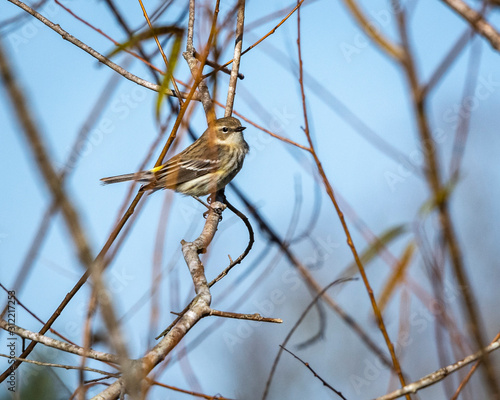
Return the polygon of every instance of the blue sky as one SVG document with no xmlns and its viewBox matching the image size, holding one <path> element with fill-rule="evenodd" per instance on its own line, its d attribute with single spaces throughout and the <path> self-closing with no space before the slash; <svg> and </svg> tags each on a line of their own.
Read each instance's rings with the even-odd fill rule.
<svg viewBox="0 0 500 400">
<path fill-rule="evenodd" d="M 302 10 L 302 46 L 309 117 L 317 152 L 335 190 L 376 235 L 402 223 L 414 228 L 420 209 L 430 196 L 425 181 L 398 160 L 385 155 L 339 114 L 332 95 L 373 131 L 421 167 L 417 129 L 402 71 L 364 36 L 340 2 L 306 1 Z M 448 176 L 454 133 L 471 51 L 480 60 L 470 108 L 473 112 L 461 177 L 450 205 L 471 279 L 478 293 L 478 303 L 488 316 L 487 337 L 494 335 L 499 318 L 494 292 L 498 278 L 499 168 L 498 108 L 500 99 L 500 56 L 481 38 L 463 52 L 430 95 L 428 107 L 431 127 L 437 138 L 444 177 Z M 269 265 L 274 265 L 268 276 L 235 311 L 254 312 L 261 308 L 286 321 L 280 326 L 228 321 L 189 356 L 204 393 L 221 393 L 232 398 L 250 398 L 253 389 L 260 393 L 277 347 L 311 298 L 303 283 L 297 286 L 290 266 L 273 247 L 263 256 L 267 242 L 255 223 L 256 243 L 249 258 L 213 290 L 214 307 L 224 309 Z M 3 40 L 57 168 L 64 166 L 72 144 L 108 81 L 115 73 L 29 16 L 22 22 L 0 30 Z M 318 188 L 310 156 L 249 126 L 244 135 L 252 149 L 236 181 L 280 235 L 285 236 L 300 197 L 296 234 L 305 229 L 313 216 L 320 217 L 306 239 L 291 246 L 303 260 L 312 260 L 311 270 L 318 281 L 327 284 L 352 261 L 340 223 L 323 189 Z M 158 224 L 166 199 L 173 199 L 166 223 L 159 302 L 159 331 L 171 321 L 169 311 L 181 308 L 192 297 L 192 284 L 179 251 L 180 239 L 194 239 L 201 230 L 203 208 L 190 198 L 162 191 L 147 197 L 136 221 L 106 275 L 119 316 L 126 314 L 137 301 L 143 305 L 124 322 L 131 354 L 138 358 L 152 342 L 149 328 L 151 302 L 139 300 L 150 291 Z M 65 186 L 78 209 L 93 250 L 98 253 L 113 227 L 129 185 L 100 186 L 101 177 L 136 171 L 160 131 L 155 120 L 156 94 L 122 78 L 82 146 L 80 157 Z M 238 83 L 235 110 L 263 126 L 306 145 L 298 78 L 296 37 L 297 27 L 295 15 L 271 36 L 242 58 L 241 71 L 246 78 Z M 0 200 L 0 282 L 7 287 L 12 285 L 50 199 L 3 89 L 0 93 L 0 158 L 4 173 L 4 190 Z M 360 387 L 352 383 L 353 374 L 367 368 L 374 358 L 329 309 L 325 339 L 299 353 L 350 398 L 375 396 L 387 390 L 387 370 L 377 370 L 380 377 Z M 33 269 L 19 294 L 25 304 L 45 320 L 84 271 L 77 261 L 62 219 L 56 216 Z M 411 3 L 411 38 L 421 78 L 425 82 L 467 26 L 440 2 Z M 433 321 L 416 298 L 411 300 L 411 311 L 428 324 L 421 332 L 415 327 L 403 360 L 414 360 L 413 379 L 440 367 L 435 352 Z M 207 274 L 212 277 L 228 263 L 228 253 L 234 258 L 246 247 L 247 233 L 242 223 L 226 212 L 217 238 L 206 259 Z M 285 356 L 270 398 L 328 398 L 322 386 Z M 114 45 L 51 2 L 41 9 L 41 13 L 104 55 Z M 102 1 L 64 1 L 72 11 L 120 42 L 126 38 Z M 366 327 L 381 346 L 381 335 L 374 327 L 367 295 L 360 281 L 348 283 L 336 299 Z M 78 342 L 89 293 L 88 286 L 80 292 L 54 327 Z M 396 41 L 395 17 L 385 1 L 364 1 L 363 7 L 375 25 Z M 248 1 L 246 24 L 291 4 L 280 0 L 266 5 L 265 13 L 260 2 Z M 369 276 L 376 291 L 380 289 L 390 269 L 380 258 L 370 266 Z M 119 4 L 133 28 L 143 24 L 142 12 L 136 1 Z M 245 33 L 244 48 L 256 41 L 279 22 L 277 17 Z M 151 80 L 148 69 L 120 54 L 113 59 L 139 76 Z M 393 338 L 398 330 L 399 296 L 385 313 Z M 165 380 L 187 388 L 190 383 L 177 365 L 166 371 Z M 430 292 L 422 261 L 416 257 L 410 276 Z M 202 110 L 197 105 L 189 122 L 199 136 L 207 126 Z M 312 315 L 293 343 L 299 343 L 315 333 L 319 318 Z M 22 12 L 9 2 L 0 2 L 1 21 Z M 40 325 L 19 308 L 19 325 L 35 331 Z M 411 237 L 403 236 L 389 248 L 398 258 Z M 186 347 L 213 320 L 201 322 L 185 340 Z M 354 240 L 360 251 L 367 244 L 350 219 Z M 181 11 L 176 5 L 171 13 L 161 19 L 161 24 L 173 23 Z M 190 75 L 182 59 L 175 75 L 186 82 Z M 225 103 L 226 75 L 219 80 L 218 100 Z M 284 383 L 291 378 L 304 384 L 292 394 Z M 441 385 L 426 392 L 425 398 L 443 398 Z M 431 218 L 423 221 L 423 229 L 432 232 L 437 223 Z M 235 288 L 238 277 L 253 265 L 248 279 Z M 164 141 L 160 141 L 146 167 L 152 167 Z M 179 140 L 178 150 L 191 143 L 184 134 Z M 226 193 L 238 208 L 243 208 L 230 189 Z M 206 29 L 195 38 L 197 46 L 205 40 Z M 220 59 L 231 59 L 232 49 L 228 46 Z M 224 301 L 217 300 L 229 289 L 235 292 Z M 230 343 L 234 337 L 242 345 L 236 352 Z M 65 355 L 63 361 L 74 364 L 79 361 Z M 449 306 L 459 310 L 457 295 Z M 417 357 L 424 350 L 432 355 L 427 359 Z M 146 4 L 152 10 L 160 3 L 156 1 Z M 496 11 L 491 21 L 499 22 Z M 228 11 L 221 5 L 221 17 Z"/>
</svg>

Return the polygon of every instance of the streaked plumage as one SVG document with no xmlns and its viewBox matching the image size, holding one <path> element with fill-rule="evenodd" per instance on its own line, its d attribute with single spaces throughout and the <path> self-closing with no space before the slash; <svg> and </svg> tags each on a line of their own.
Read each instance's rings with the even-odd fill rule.
<svg viewBox="0 0 500 400">
<path fill-rule="evenodd" d="M 245 156 L 248 152 L 249 148 L 243 137 L 242 131 L 245 129 L 237 118 L 231 117 L 225 117 L 217 120 L 192 144 L 180 153 L 174 156 L 163 165 L 150 170 L 100 179 L 104 184 L 108 184 L 133 180 L 146 183 L 146 190 L 171 189 L 184 194 L 194 196 L 203 196 L 224 188 L 235 176 L 241 170 Z"/>
</svg>

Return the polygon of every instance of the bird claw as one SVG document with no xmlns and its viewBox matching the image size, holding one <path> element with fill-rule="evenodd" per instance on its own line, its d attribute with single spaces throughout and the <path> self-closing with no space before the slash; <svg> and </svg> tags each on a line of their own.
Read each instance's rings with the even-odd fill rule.
<svg viewBox="0 0 500 400">
<path fill-rule="evenodd" d="M 210 212 L 210 210 L 207 210 L 207 211 L 203 213 L 203 218 L 206 219 L 207 219 L 208 215 Z M 221 220 L 223 219 L 221 214 L 219 214 L 219 222 L 223 221 Z"/>
</svg>

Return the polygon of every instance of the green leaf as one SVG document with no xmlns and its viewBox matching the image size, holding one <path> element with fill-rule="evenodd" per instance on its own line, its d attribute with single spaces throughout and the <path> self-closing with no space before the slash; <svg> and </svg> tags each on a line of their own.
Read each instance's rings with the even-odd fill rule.
<svg viewBox="0 0 500 400">
<path fill-rule="evenodd" d="M 128 41 L 118 46 L 110 53 L 105 57 L 109 58 L 126 49 L 133 47 L 138 43 L 152 38 L 156 35 L 158 37 L 165 35 L 172 35 L 176 37 L 176 39 L 183 37 L 184 29 L 180 28 L 176 26 L 163 26 L 161 27 L 155 27 L 152 29 L 148 29 L 136 35 L 131 37 Z"/>
<path fill-rule="evenodd" d="M 419 214 L 423 216 L 430 214 L 433 210 L 448 199 L 455 188 L 458 182 L 458 177 L 456 176 L 451 178 L 449 182 L 445 185 L 441 187 L 440 191 L 432 198 L 428 200 L 421 206 L 419 210 Z"/>
<path fill-rule="evenodd" d="M 160 117 L 161 106 L 169 86 L 170 81 L 173 75 L 177 63 L 181 48 L 182 40 L 182 35 L 177 35 L 175 40 L 172 45 L 168 59 L 169 63 L 166 73 L 163 78 L 161 83 L 156 105 L 156 117 L 158 121 Z"/>
<path fill-rule="evenodd" d="M 404 251 L 398 263 L 388 278 L 377 302 L 381 313 L 383 312 L 390 299 L 398 286 L 404 279 L 407 268 L 410 264 L 416 247 L 414 242 L 410 241 Z"/>
<path fill-rule="evenodd" d="M 391 228 L 386 231 L 366 249 L 361 253 L 360 257 L 362 264 L 366 267 L 368 263 L 374 259 L 380 252 L 382 250 L 391 242 L 403 234 L 407 232 L 407 225 L 399 225 Z M 355 276 L 359 271 L 357 266 L 355 262 L 352 263 L 338 275 L 345 278 L 349 278 Z"/>
</svg>

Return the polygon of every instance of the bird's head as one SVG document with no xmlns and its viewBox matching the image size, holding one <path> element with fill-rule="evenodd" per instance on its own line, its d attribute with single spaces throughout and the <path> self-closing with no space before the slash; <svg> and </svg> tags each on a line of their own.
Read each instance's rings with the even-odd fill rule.
<svg viewBox="0 0 500 400">
<path fill-rule="evenodd" d="M 212 126 L 216 135 L 217 139 L 223 142 L 230 141 L 238 140 L 238 141 L 242 139 L 242 131 L 247 127 L 243 127 L 238 119 L 234 117 L 226 117 L 215 120 Z"/>
</svg>

